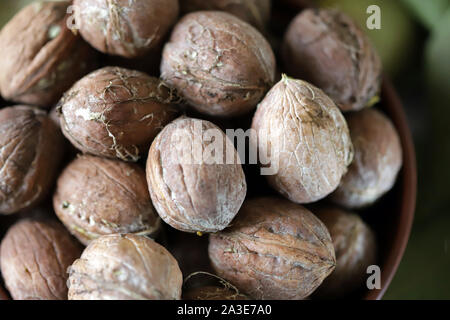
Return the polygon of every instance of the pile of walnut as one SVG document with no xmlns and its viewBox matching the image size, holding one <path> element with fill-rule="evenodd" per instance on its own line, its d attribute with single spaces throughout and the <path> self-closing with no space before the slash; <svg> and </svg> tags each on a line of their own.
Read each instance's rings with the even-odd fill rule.
<svg viewBox="0 0 450 320">
<path fill-rule="evenodd" d="M 1 272 L 5 287 L 13 299 L 256 299 L 341 298 L 363 286 L 366 267 L 377 262 L 376 239 L 372 229 L 353 211 L 371 205 L 392 188 L 403 162 L 399 137 L 389 118 L 372 106 L 380 91 L 381 73 L 380 59 L 361 29 L 349 17 L 337 11 L 305 9 L 290 23 L 278 52 L 264 37 L 269 36 L 270 1 L 248 0 L 218 1 L 168 0 L 129 1 L 75 0 L 76 20 L 70 30 L 69 2 L 35 2 L 22 10 L 0 31 L 0 93 L 6 102 L 0 110 L 0 214 L 0 225 L 11 224 L 2 238 L 0 252 Z M 276 170 L 265 177 L 248 173 L 256 167 L 238 161 L 243 156 L 223 130 L 240 128 L 252 130 L 266 139 L 251 139 L 247 147 L 259 151 L 261 170 L 276 166 Z M 182 281 L 194 271 L 207 271 L 221 278 L 225 286 L 203 282 L 192 283 L 189 289 Z M 216 150 L 194 161 L 179 161 L 208 150 L 213 141 L 222 145 L 223 154 Z M 146 67 L 160 62 L 160 75 L 149 76 Z M 197 131 L 217 133 L 211 137 L 198 140 Z M 105 62 L 116 61 L 117 66 L 108 66 Z"/>
</svg>

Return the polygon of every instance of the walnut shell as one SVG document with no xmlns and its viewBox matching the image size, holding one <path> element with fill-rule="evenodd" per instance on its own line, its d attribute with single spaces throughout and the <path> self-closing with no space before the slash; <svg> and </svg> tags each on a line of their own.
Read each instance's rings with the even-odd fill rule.
<svg viewBox="0 0 450 320">
<path fill-rule="evenodd" d="M 310 295 L 333 270 L 335 266 L 335 254 L 329 233 L 323 223 L 303 206 L 292 203 L 287 200 L 274 198 L 256 198 L 245 202 L 232 226 L 224 231 L 210 235 L 209 254 L 212 264 L 219 276 L 223 277 L 243 292 L 256 299 L 303 299 Z"/>
<path fill-rule="evenodd" d="M 237 153 L 231 140 L 213 123 L 203 120 L 181 117 L 166 126 L 154 141 L 150 149 L 147 164 L 147 179 L 152 200 L 156 209 L 163 220 L 176 229 L 187 232 L 215 232 L 226 228 L 237 213 L 245 198 L 247 188 L 244 173 Z M 202 137 L 209 133 L 213 134 L 215 141 L 221 141 L 221 150 L 208 150 L 209 142 Z M 231 153 L 231 163 L 227 163 L 226 153 Z M 197 150 L 202 151 L 199 158 Z M 218 154 L 213 156 L 213 151 Z"/>
<path fill-rule="evenodd" d="M 180 0 L 181 12 L 186 13 L 205 10 L 224 11 L 234 15 L 247 22 L 262 31 L 265 30 L 270 19 L 271 9 L 271 0 L 210 0 L 206 1 L 202 0 Z"/>
<path fill-rule="evenodd" d="M 402 149 L 400 139 L 396 130 L 390 119 L 375 109 L 367 109 L 356 113 L 349 114 L 347 118 L 351 136 L 355 150 L 354 160 L 347 173 L 343 178 L 338 188 L 331 196 L 332 201 L 347 208 L 361 208 L 369 205 L 373 203 L 392 188 L 396 180 L 402 164 Z"/>
<path fill-rule="evenodd" d="M 249 300 L 247 296 L 228 288 L 223 287 L 209 286 L 203 286 L 205 287 L 200 287 L 187 290 L 187 291 L 183 292 L 183 300 Z"/>
<path fill-rule="evenodd" d="M 148 238 L 131 234 L 119 235 L 115 234 L 101 237 L 93 241 L 84 251 L 80 259 L 76 260 L 70 268 L 70 275 L 68 283 L 69 291 L 68 296 L 70 300 L 173 300 L 181 298 L 182 276 L 181 272 L 176 261 L 165 248 Z"/>
<path fill-rule="evenodd" d="M 11 227 L 2 241 L 0 251 L 1 270 L 7 288 L 13 299 L 20 300 L 67 300 L 67 289 L 66 282 L 68 277 L 67 269 L 81 254 L 81 247 L 60 224 L 54 221 L 50 221 L 25 219 L 18 222 Z"/>
<path fill-rule="evenodd" d="M 2 50 L 2 59 L 0 59 L 0 92 L 5 99 L 21 103 L 50 107 L 60 99 L 63 93 L 77 80 L 90 71 L 94 63 L 95 53 L 81 38 L 75 35 L 66 25 L 67 16 L 66 11 L 70 1 L 55 2 L 45 1 L 31 4 L 20 11 L 0 32 L 0 46 Z"/>
<path fill-rule="evenodd" d="M 82 243 L 86 244 L 102 235 L 116 233 L 154 234 L 160 226 L 160 221 L 152 205 L 147 189 L 145 173 L 138 165 L 85 155 L 87 156 L 80 156 L 67 166 L 59 178 L 57 184 L 57 188 L 53 198 L 53 206 L 58 217 L 66 226 Z"/>
<path fill-rule="evenodd" d="M 270 184 L 280 193 L 292 201 L 299 203 L 310 203 L 323 198 L 336 189 L 342 177 L 347 172 L 347 166 L 352 162 L 353 152 L 349 131 L 345 119 L 334 103 L 323 91 L 304 81 L 296 80 L 283 76 L 282 80 L 273 87 L 258 107 L 253 119 L 252 127 L 256 132 L 258 137 L 257 144 L 260 156 L 264 155 L 264 165 L 274 170 L 267 177 Z"/>
<path fill-rule="evenodd" d="M 168 43 L 164 47 L 161 68 L 161 77 L 170 84 L 174 86 L 192 107 L 202 113 L 214 116 L 234 116 L 246 113 L 254 108 L 274 82 L 276 65 L 274 55 L 269 44 L 257 30 L 247 23 L 228 13 L 215 11 L 201 11 L 189 14 L 182 18 L 175 28 Z"/>
<path fill-rule="evenodd" d="M 339 11 L 326 9 L 308 9 L 301 12 L 290 25 L 285 35 L 282 52 L 285 66 L 294 77 L 303 79 L 319 87 L 332 98 L 343 111 L 359 110 L 367 106 L 372 98 L 379 93 L 381 82 L 381 60 L 365 34 L 350 17 Z"/>
<path fill-rule="evenodd" d="M 336 255 L 336 268 L 317 290 L 315 296 L 326 298 L 341 298 L 347 294 L 355 290 L 364 286 L 367 275 L 367 267 L 376 263 L 376 242 L 374 233 L 364 222 L 358 215 L 335 208 L 331 207 L 324 207 L 314 211 L 319 219 L 325 224 L 329 231 L 332 239 Z"/>
<path fill-rule="evenodd" d="M 142 150 L 148 150 L 152 141 L 157 134 L 165 125 L 176 117 L 176 110 L 171 103 L 176 99 L 171 89 L 158 79 L 141 72 L 115 67 L 106 67 L 93 72 L 77 82 L 64 96 L 59 104 L 61 126 L 64 134 L 72 143 L 76 147 L 83 152 L 110 158 L 117 158 L 127 161 L 137 161 Z"/>
<path fill-rule="evenodd" d="M 46 196 L 55 181 L 64 146 L 63 138 L 58 128 L 47 115 L 44 111 L 28 106 L 16 106 L 0 109 L 0 214 L 10 214 L 34 206 Z"/>
<path fill-rule="evenodd" d="M 74 4 L 77 8 L 81 34 L 85 40 L 98 50 L 104 53 L 121 56 L 129 58 L 134 58 L 143 55 L 159 45 L 170 28 L 176 21 L 179 11 L 179 7 L 178 0 L 150 0 L 140 1 L 118 0 L 74 0 Z"/>
</svg>

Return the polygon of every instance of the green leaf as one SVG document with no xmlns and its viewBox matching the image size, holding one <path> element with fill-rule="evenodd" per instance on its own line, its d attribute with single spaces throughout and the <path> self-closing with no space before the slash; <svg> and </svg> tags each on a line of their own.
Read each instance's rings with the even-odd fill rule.
<svg viewBox="0 0 450 320">
<path fill-rule="evenodd" d="M 418 0 L 401 0 L 415 15 L 420 21 L 426 27 L 430 29 L 434 29 L 436 25 L 440 20 L 442 16 L 450 6 L 450 0 L 434 0 L 430 1 Z"/>
</svg>

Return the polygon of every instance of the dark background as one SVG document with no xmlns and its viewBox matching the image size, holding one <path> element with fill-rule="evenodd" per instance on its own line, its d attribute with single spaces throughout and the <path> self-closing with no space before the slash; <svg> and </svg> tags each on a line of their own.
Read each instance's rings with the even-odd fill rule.
<svg viewBox="0 0 450 320">
<path fill-rule="evenodd" d="M 450 299 L 450 133 L 450 0 L 311 0 L 320 6 L 337 7 L 347 12 L 364 26 L 368 15 L 365 10 L 369 5 L 376 4 L 381 8 L 381 30 L 366 30 L 382 57 L 385 73 L 391 77 L 402 99 L 416 146 L 419 182 L 418 189 L 417 208 L 412 232 L 404 257 L 384 299 Z M 32 0 L 0 0 L 0 27 L 23 6 Z"/>
</svg>

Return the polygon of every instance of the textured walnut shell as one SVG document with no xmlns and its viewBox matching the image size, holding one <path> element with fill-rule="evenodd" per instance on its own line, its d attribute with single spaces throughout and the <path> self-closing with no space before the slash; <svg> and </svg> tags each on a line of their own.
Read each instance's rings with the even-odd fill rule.
<svg viewBox="0 0 450 320">
<path fill-rule="evenodd" d="M 370 100 L 379 92 L 381 80 L 381 63 L 378 55 L 365 34 L 350 17 L 336 10 L 319 10 L 309 9 L 303 11 L 293 20 L 286 33 L 282 50 L 285 67 L 293 76 L 308 81 L 324 90 L 338 105 L 344 111 L 361 109 L 368 105 Z"/>
<path fill-rule="evenodd" d="M 347 173 L 343 178 L 337 190 L 332 194 L 331 199 L 336 203 L 348 208 L 360 208 L 370 205 L 392 188 L 396 180 L 402 164 L 402 149 L 399 136 L 391 121 L 384 115 L 375 109 L 368 109 L 355 113 L 349 114 L 347 119 L 353 144 L 355 149 L 355 153 L 354 160 Z"/>
<path fill-rule="evenodd" d="M 68 296 L 70 300 L 173 300 L 181 298 L 182 276 L 181 272 L 176 261 L 165 248 L 147 237 L 127 234 L 125 235 L 113 235 L 103 236 L 93 241 L 84 251 L 80 259 L 76 260 L 70 268 L 70 275 L 68 283 L 69 291 Z"/>
<path fill-rule="evenodd" d="M 161 77 L 170 84 L 174 86 L 192 107 L 202 113 L 215 116 L 234 116 L 245 113 L 254 108 L 274 82 L 276 69 L 274 55 L 269 44 L 256 29 L 232 15 L 224 12 L 212 11 L 201 11 L 189 14 L 182 18 L 173 31 L 170 41 L 165 45 L 161 67 Z"/>
<path fill-rule="evenodd" d="M 223 287 L 207 286 L 202 287 L 190 289 L 183 293 L 183 300 L 249 300 L 248 297 L 235 291 L 235 290 Z"/>
<path fill-rule="evenodd" d="M 323 91 L 304 81 L 291 79 L 284 76 L 282 80 L 273 87 L 258 107 L 253 120 L 252 127 L 258 135 L 257 141 L 260 155 L 265 155 L 269 167 L 275 169 L 274 174 L 267 176 L 269 183 L 283 195 L 292 201 L 299 203 L 308 203 L 316 201 L 326 196 L 336 189 L 349 164 L 352 160 L 353 152 L 350 136 L 345 119 L 334 103 Z"/>
<path fill-rule="evenodd" d="M 152 205 L 148 192 L 144 170 L 137 165 L 123 162 L 118 160 L 111 160 L 86 155 L 80 156 L 67 166 L 59 178 L 57 184 L 57 188 L 53 198 L 54 209 L 58 217 L 66 226 L 82 243 L 87 244 L 93 239 L 105 234 L 120 233 L 152 234 L 156 232 L 160 225 L 160 221 Z"/>
<path fill-rule="evenodd" d="M 66 25 L 66 11 L 70 1 L 54 2 L 45 1 L 31 4 L 19 12 L 0 32 L 0 44 L 2 56 L 0 60 L 0 91 L 5 99 L 16 102 L 49 107 L 60 99 L 63 93 L 77 80 L 90 71 L 94 63 L 95 53 L 80 37 L 75 35 Z"/>
<path fill-rule="evenodd" d="M 152 200 L 154 205 L 160 216 L 166 223 L 179 230 L 189 232 L 215 232 L 226 228 L 237 213 L 245 198 L 247 188 L 244 173 L 237 153 L 231 140 L 213 123 L 203 120 L 182 117 L 167 125 L 154 141 L 150 149 L 147 164 L 147 179 Z M 223 150 L 219 160 L 206 150 L 209 143 L 202 138 L 207 130 L 216 134 L 215 139 L 222 139 Z M 228 164 L 225 151 L 232 152 L 232 163 Z M 197 159 L 195 153 L 198 148 L 203 151 L 201 159 Z"/>
<path fill-rule="evenodd" d="M 128 161 L 137 161 L 143 150 L 147 151 L 153 139 L 162 128 L 176 116 L 176 111 L 171 104 L 175 98 L 172 91 L 158 79 L 141 72 L 115 67 L 106 67 L 93 72 L 77 82 L 64 96 L 59 104 L 61 126 L 64 134 L 76 148 L 86 153 L 111 158 L 117 158 Z"/>
<path fill-rule="evenodd" d="M 68 277 L 67 269 L 81 254 L 81 247 L 60 224 L 54 221 L 34 220 L 26 219 L 20 221 L 11 227 L 2 241 L 0 251 L 1 270 L 7 288 L 13 299 L 18 300 L 67 300 L 67 289 L 66 282 Z"/>
<path fill-rule="evenodd" d="M 32 207 L 45 197 L 55 181 L 64 146 L 63 138 L 58 128 L 47 115 L 44 111 L 28 106 L 15 106 L 1 109 L 0 114 L 0 214 L 9 214 Z"/>
<path fill-rule="evenodd" d="M 319 219 L 325 224 L 329 231 L 332 239 L 336 255 L 336 268 L 330 276 L 326 278 L 314 295 L 324 298 L 341 298 L 355 290 L 364 286 L 368 276 L 367 271 L 367 267 L 376 263 L 376 242 L 374 234 L 368 225 L 367 226 L 358 215 L 335 208 L 331 207 L 324 207 L 314 211 Z"/>
<path fill-rule="evenodd" d="M 310 212 L 302 206 L 292 203 L 287 200 L 274 198 L 257 198 L 245 202 L 232 226 L 224 231 L 210 235 L 209 254 L 212 263 L 218 275 L 229 281 L 243 292 L 256 299 L 303 299 L 310 295 L 335 268 L 335 254 L 329 233 L 323 223 Z"/>
<path fill-rule="evenodd" d="M 163 38 L 170 28 L 175 22 L 178 16 L 179 8 L 178 0 L 150 0 L 140 1 L 118 0 L 74 0 L 74 4 L 77 9 L 81 36 L 95 48 L 104 53 L 131 58 L 141 56 L 160 44 Z"/>
<path fill-rule="evenodd" d="M 271 0 L 210 0 L 206 1 L 202 0 L 180 0 L 181 11 L 184 13 L 206 10 L 213 10 L 224 11 L 234 15 L 247 22 L 262 31 L 265 30 L 270 18 L 271 8 Z"/>
</svg>

